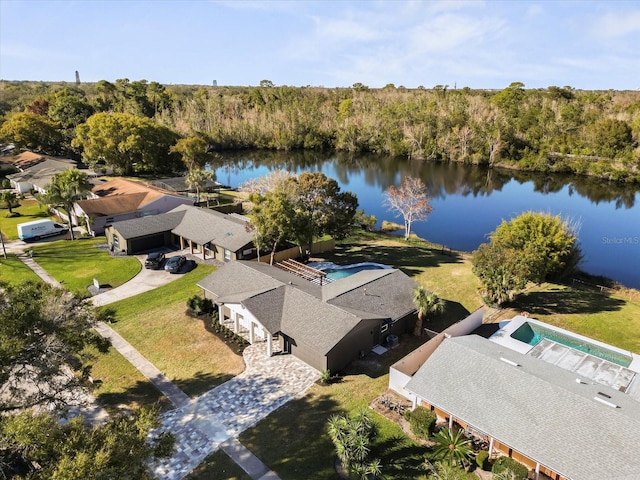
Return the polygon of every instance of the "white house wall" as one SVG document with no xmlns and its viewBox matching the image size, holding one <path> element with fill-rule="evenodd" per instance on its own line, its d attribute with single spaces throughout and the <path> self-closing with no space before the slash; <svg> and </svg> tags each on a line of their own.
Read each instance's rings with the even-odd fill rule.
<svg viewBox="0 0 640 480">
<path fill-rule="evenodd" d="M 242 328 L 250 332 L 253 324 L 253 331 L 254 341 L 262 341 L 268 336 L 268 332 L 255 316 L 250 313 L 246 308 L 239 304 L 226 304 L 225 306 L 230 310 L 230 318 Z"/>
</svg>

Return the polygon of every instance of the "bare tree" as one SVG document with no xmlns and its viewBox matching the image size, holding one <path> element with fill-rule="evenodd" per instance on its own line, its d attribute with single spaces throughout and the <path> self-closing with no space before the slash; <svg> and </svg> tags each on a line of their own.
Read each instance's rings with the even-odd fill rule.
<svg viewBox="0 0 640 480">
<path fill-rule="evenodd" d="M 412 224 L 417 221 L 426 220 L 432 209 L 430 202 L 431 197 L 427 193 L 426 187 L 420 179 L 412 177 L 405 177 L 399 187 L 391 186 L 385 193 L 385 199 L 384 203 L 388 208 L 388 210 L 394 212 L 396 217 L 402 216 L 404 220 L 405 234 L 405 239 L 408 240 L 410 236 Z"/>
</svg>

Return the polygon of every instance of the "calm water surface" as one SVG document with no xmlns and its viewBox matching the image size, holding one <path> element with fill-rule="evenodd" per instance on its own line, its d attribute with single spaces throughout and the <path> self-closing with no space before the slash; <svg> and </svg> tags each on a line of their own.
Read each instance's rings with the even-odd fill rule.
<svg viewBox="0 0 640 480">
<path fill-rule="evenodd" d="M 501 170 L 489 170 L 473 166 L 412 161 L 375 156 L 357 156 L 325 155 L 307 152 L 299 153 L 250 152 L 220 155 L 224 165 L 216 169 L 217 180 L 235 188 L 249 179 L 265 175 L 274 170 L 284 169 L 297 173 L 304 171 L 319 171 L 337 180 L 343 190 L 349 190 L 357 195 L 360 206 L 366 213 L 375 215 L 379 223 L 384 219 L 403 223 L 383 206 L 384 192 L 390 185 L 398 185 L 405 175 L 418 176 L 427 186 L 432 197 L 433 211 L 426 222 L 414 223 L 413 232 L 426 239 L 459 250 L 472 251 L 481 243 L 487 241 L 487 235 L 495 229 L 503 219 L 507 220 L 529 210 L 560 214 L 580 224 L 579 241 L 585 257 L 580 268 L 590 273 L 607 276 L 631 287 L 640 288 L 640 194 L 637 187 L 625 187 L 595 179 L 569 176 L 553 176 Z"/>
</svg>

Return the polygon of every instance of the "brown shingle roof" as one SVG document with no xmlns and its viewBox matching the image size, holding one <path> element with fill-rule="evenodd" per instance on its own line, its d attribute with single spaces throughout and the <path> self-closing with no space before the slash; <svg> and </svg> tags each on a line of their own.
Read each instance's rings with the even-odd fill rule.
<svg viewBox="0 0 640 480">
<path fill-rule="evenodd" d="M 93 188 L 92 192 L 99 197 L 115 196 L 141 193 L 145 195 L 143 199 L 138 206 L 143 206 L 165 195 L 177 196 L 174 192 L 147 185 L 143 183 L 129 180 L 122 178 L 115 178 Z"/>
</svg>

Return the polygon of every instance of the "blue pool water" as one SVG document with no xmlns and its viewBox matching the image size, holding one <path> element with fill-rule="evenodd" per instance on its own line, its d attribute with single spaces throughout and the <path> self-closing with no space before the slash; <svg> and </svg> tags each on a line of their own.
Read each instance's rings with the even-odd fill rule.
<svg viewBox="0 0 640 480">
<path fill-rule="evenodd" d="M 311 263 L 308 265 L 323 271 L 327 274 L 326 277 L 332 280 L 338 280 L 349 276 L 364 270 L 390 269 L 391 268 L 383 264 L 371 263 L 363 263 L 341 266 L 328 262 L 319 262 L 317 263 Z"/>
<path fill-rule="evenodd" d="M 576 338 L 565 335 L 557 331 L 545 328 L 535 324 L 525 322 L 512 333 L 510 337 L 533 346 L 537 345 L 541 340 L 545 338 L 560 344 L 617 364 L 627 368 L 631 363 L 631 357 L 625 355 Z"/>
</svg>

